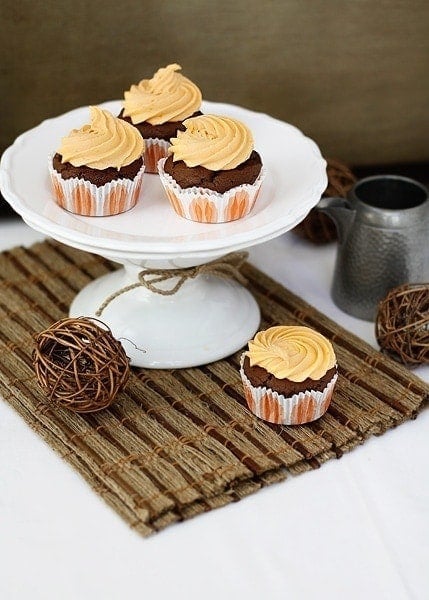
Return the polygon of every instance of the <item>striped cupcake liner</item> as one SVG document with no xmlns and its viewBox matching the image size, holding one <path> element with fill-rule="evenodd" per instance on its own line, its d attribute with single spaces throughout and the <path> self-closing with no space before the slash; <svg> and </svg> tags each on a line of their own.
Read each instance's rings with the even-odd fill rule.
<svg viewBox="0 0 429 600">
<path fill-rule="evenodd" d="M 337 372 L 333 377 L 323 391 L 306 390 L 290 397 L 286 397 L 266 387 L 256 387 L 252 385 L 244 372 L 243 366 L 245 354 L 243 354 L 240 363 L 240 373 L 243 383 L 245 396 L 249 409 L 258 417 L 266 421 L 277 424 L 292 425 L 297 425 L 307 423 L 315 420 L 321 417 L 327 410 L 331 401 L 334 388 L 338 377 Z"/>
<path fill-rule="evenodd" d="M 51 159 L 48 166 L 51 179 L 55 200 L 59 206 L 70 212 L 84 216 L 111 216 L 128 211 L 136 205 L 140 193 L 145 165 L 143 165 L 133 180 L 125 179 L 114 180 L 101 186 L 92 183 L 84 179 L 76 177 L 64 180 L 59 173 L 54 169 Z"/>
<path fill-rule="evenodd" d="M 171 146 L 169 141 L 157 138 L 144 138 L 145 145 L 144 160 L 146 171 L 148 173 L 157 174 L 158 172 L 157 164 L 160 159 L 168 157 L 168 148 Z"/>
<path fill-rule="evenodd" d="M 158 161 L 158 170 L 162 184 L 172 207 L 178 215 L 190 220 L 205 223 L 220 223 L 232 221 L 244 217 L 250 213 L 257 199 L 261 186 L 267 172 L 263 167 L 258 177 L 253 184 L 244 184 L 235 187 L 222 194 L 202 187 L 181 188 L 171 176 L 164 171 L 165 158 Z"/>
</svg>

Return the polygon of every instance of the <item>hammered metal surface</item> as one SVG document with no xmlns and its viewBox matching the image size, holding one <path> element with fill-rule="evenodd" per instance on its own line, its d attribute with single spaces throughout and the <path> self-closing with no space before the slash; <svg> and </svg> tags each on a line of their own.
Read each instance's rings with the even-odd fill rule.
<svg viewBox="0 0 429 600">
<path fill-rule="evenodd" d="M 344 311 L 362 319 L 371 320 L 375 319 L 378 302 L 385 297 L 389 290 L 403 283 L 420 281 L 423 276 L 424 258 L 422 251 L 422 232 L 426 236 L 426 232 L 406 228 L 402 230 L 384 230 L 360 224 L 355 221 L 351 226 L 345 240 L 339 246 L 332 287 L 332 296 L 335 303 Z"/>
</svg>

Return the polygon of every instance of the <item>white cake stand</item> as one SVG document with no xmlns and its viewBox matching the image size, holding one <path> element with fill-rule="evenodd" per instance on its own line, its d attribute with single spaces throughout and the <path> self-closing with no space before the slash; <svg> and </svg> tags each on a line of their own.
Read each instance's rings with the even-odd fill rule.
<svg viewBox="0 0 429 600">
<path fill-rule="evenodd" d="M 99 278 L 84 288 L 75 298 L 70 308 L 70 316 L 93 316 L 105 299 L 118 290 L 137 281 L 140 271 L 153 268 L 171 269 L 195 266 L 279 236 L 299 223 L 318 201 L 327 184 L 326 165 L 316 144 L 294 127 L 265 115 L 227 104 L 203 102 L 203 112 L 230 116 L 240 119 L 250 127 L 267 172 L 259 197 L 250 215 L 237 221 L 223 224 L 203 224 L 191 222 L 176 215 L 169 204 L 157 175 L 145 174 L 140 199 L 136 207 L 127 213 L 111 217 L 81 217 L 64 211 L 54 202 L 47 169 L 48 160 L 64 135 L 88 121 L 89 108 L 83 107 L 46 121 L 20 136 L 2 157 L 0 165 L 0 185 L 5 198 L 30 226 L 67 245 L 100 255 L 123 265 L 122 269 Z M 164 296 L 139 287 L 118 296 L 105 309 L 100 317 L 123 344 L 133 365 L 150 368 L 175 368 L 195 366 L 223 358 L 238 350 L 255 334 L 260 320 L 259 308 L 253 296 L 237 282 L 200 274 L 195 279 L 187 280 L 175 295 Z M 120 101 L 113 101 L 102 105 L 116 114 L 120 112 Z M 176 279 L 163 282 L 164 289 L 172 288 Z"/>
</svg>

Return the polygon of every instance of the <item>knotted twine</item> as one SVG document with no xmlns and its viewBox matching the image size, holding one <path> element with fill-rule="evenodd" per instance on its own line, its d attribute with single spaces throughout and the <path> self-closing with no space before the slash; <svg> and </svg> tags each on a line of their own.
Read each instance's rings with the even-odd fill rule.
<svg viewBox="0 0 429 600">
<path fill-rule="evenodd" d="M 188 279 L 193 279 L 200 275 L 213 275 L 225 279 L 234 279 L 239 283 L 243 285 L 247 285 L 247 279 L 241 274 L 240 269 L 248 257 L 248 252 L 233 252 L 222 257 L 201 265 L 193 267 L 177 269 L 145 269 L 138 274 L 138 281 L 122 288 L 108 296 L 97 310 L 95 314 L 98 318 L 110 303 L 119 296 L 132 290 L 138 287 L 144 287 L 154 293 L 166 296 L 174 295 Z M 179 278 L 174 286 L 166 290 L 158 287 L 158 285 L 172 278 Z"/>
</svg>

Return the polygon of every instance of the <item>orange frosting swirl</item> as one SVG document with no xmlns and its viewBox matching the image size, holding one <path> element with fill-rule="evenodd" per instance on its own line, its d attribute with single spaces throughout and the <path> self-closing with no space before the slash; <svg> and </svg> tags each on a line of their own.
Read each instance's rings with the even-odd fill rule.
<svg viewBox="0 0 429 600">
<path fill-rule="evenodd" d="M 321 334 L 310 328 L 302 326 L 277 326 L 257 333 L 254 339 L 249 342 L 249 349 L 246 354 L 249 358 L 251 366 L 257 365 L 262 367 L 278 379 L 288 379 L 294 382 L 303 382 L 307 377 L 317 381 L 330 369 L 336 365 L 336 357 L 331 343 Z"/>
<path fill-rule="evenodd" d="M 143 79 L 136 85 L 132 85 L 129 91 L 124 92 L 124 116 L 130 117 L 133 124 L 145 122 L 155 125 L 167 122 L 181 121 L 200 109 L 202 98 L 201 92 L 195 84 L 178 72 L 182 67 L 177 64 L 171 64 L 158 70 L 151 79 Z"/>
<path fill-rule="evenodd" d="M 177 132 L 177 137 L 171 138 L 169 152 L 173 154 L 173 161 L 183 160 L 188 167 L 202 166 L 213 171 L 234 169 L 249 158 L 253 148 L 253 136 L 248 127 L 238 120 L 228 117 L 223 117 L 212 115 L 203 115 L 185 120 L 183 124 L 187 130 Z"/>
<path fill-rule="evenodd" d="M 115 117 L 108 111 L 92 105 L 90 111 L 91 122 L 78 129 L 73 129 L 68 136 L 64 137 L 58 152 L 62 157 L 62 163 L 68 162 L 77 167 L 83 165 L 100 170 L 112 167 L 119 169 L 131 163 L 141 157 L 144 151 L 144 141 L 137 129 L 125 121 Z"/>
</svg>

